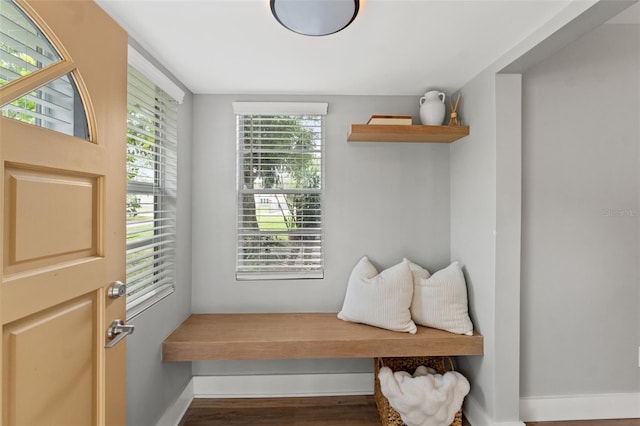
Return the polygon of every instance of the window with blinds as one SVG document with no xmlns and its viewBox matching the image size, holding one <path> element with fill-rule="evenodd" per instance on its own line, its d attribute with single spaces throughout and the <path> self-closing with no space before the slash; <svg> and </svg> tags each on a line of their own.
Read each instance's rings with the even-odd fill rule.
<svg viewBox="0 0 640 426">
<path fill-rule="evenodd" d="M 256 103 L 233 103 L 237 117 L 238 169 L 238 208 L 236 273 L 237 279 L 268 279 L 323 278 L 323 204 L 322 200 L 323 164 L 323 119 L 328 104 Z"/>
<path fill-rule="evenodd" d="M 86 114 L 73 75 L 68 74 L 54 80 L 23 96 L 1 107 L 0 114 L 5 117 L 88 140 L 89 134 Z M 0 0 L 0 87 L 61 61 L 61 57 L 42 32 L 16 4 L 8 0 Z"/>
<path fill-rule="evenodd" d="M 126 205 L 127 229 L 127 319 L 131 319 L 158 301 L 174 292 L 176 253 L 176 203 L 177 181 L 177 102 L 130 64 L 128 71 L 127 165 L 127 201 Z"/>
</svg>

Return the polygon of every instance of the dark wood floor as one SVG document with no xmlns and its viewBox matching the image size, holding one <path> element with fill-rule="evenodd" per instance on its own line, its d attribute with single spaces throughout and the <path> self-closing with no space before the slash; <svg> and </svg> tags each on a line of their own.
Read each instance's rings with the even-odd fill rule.
<svg viewBox="0 0 640 426">
<path fill-rule="evenodd" d="M 179 426 L 377 426 L 381 425 L 373 396 L 330 397 L 238 399 L 194 399 Z M 622 419 L 620 420 L 603 420 L 556 422 L 530 422 L 526 426 L 640 426 L 640 419 Z M 463 426 L 472 426 L 465 420 Z"/>
<path fill-rule="evenodd" d="M 195 399 L 182 420 L 180 426 L 312 426 L 365 426 L 380 425 L 375 402 L 372 396 L 350 396 L 348 397 L 278 398 L 244 399 Z"/>
</svg>

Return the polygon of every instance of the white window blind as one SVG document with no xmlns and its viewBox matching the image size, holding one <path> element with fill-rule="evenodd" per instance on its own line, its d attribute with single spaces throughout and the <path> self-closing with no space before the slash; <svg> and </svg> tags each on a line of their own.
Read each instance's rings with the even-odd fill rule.
<svg viewBox="0 0 640 426">
<path fill-rule="evenodd" d="M 42 32 L 20 8 L 12 0 L 0 0 L 0 85 L 13 81 L 52 64 L 61 61 L 61 57 Z"/>
<path fill-rule="evenodd" d="M 133 67 L 129 66 L 128 77 L 127 182 L 127 320 L 132 318 L 174 291 L 175 278 L 176 238 L 177 133 L 177 102 Z"/>
<path fill-rule="evenodd" d="M 84 139 L 89 138 L 86 116 L 73 75 L 68 73 L 3 106 L 0 110 L 2 116 Z M 0 86 L 26 77 L 34 72 L 61 61 L 61 57 L 42 32 L 14 2 L 7 0 L 0 0 Z"/>
<path fill-rule="evenodd" d="M 323 205 L 322 201 L 323 163 L 323 116 L 326 112 L 327 104 L 253 104 L 235 103 L 234 108 L 237 115 L 238 171 L 238 210 L 236 272 L 237 279 L 323 278 Z"/>
</svg>

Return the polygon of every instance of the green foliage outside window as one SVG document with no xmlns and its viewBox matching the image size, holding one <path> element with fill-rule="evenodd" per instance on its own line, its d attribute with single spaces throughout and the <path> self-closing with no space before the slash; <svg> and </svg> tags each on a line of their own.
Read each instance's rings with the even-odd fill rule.
<svg viewBox="0 0 640 426">
<path fill-rule="evenodd" d="M 321 186 L 320 145 L 319 134 L 306 124 L 317 118 L 294 116 L 289 117 L 277 116 L 261 116 L 255 120 L 244 117 L 240 128 L 241 146 L 244 153 L 242 164 L 244 189 L 249 190 L 242 194 L 241 222 L 245 228 L 252 228 L 256 230 L 242 236 L 243 257 L 245 266 L 291 260 L 299 254 L 300 247 L 304 247 L 306 241 L 317 240 L 320 225 L 321 207 L 319 190 Z M 273 196 L 280 211 L 280 215 L 266 215 L 262 207 L 256 205 L 256 198 L 261 198 L 250 190 L 269 190 L 274 189 Z M 317 228 L 315 235 L 305 232 Z M 293 193 L 287 193 L 287 190 L 301 190 Z"/>
<path fill-rule="evenodd" d="M 7 117 L 31 124 L 35 124 L 35 118 L 33 115 L 23 112 L 18 112 L 12 109 L 3 109 L 2 114 Z M 31 73 L 31 71 L 12 62 L 7 61 L 4 59 L 0 58 L 0 69 L 5 69 L 21 76 L 25 76 Z M 17 58 L 32 65 L 37 66 L 36 61 L 30 56 L 25 53 L 19 52 L 0 42 L 0 51 L 4 51 Z M 24 111 L 35 111 L 36 107 L 36 102 L 29 100 L 25 96 L 12 101 L 10 104 L 19 108 Z M 0 76 L 0 87 L 10 82 Z M 30 96 L 37 96 L 36 92 L 32 92 Z"/>
</svg>

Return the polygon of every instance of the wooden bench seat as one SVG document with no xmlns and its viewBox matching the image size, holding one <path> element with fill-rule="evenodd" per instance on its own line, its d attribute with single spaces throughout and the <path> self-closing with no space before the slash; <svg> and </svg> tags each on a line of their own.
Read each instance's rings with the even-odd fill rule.
<svg viewBox="0 0 640 426">
<path fill-rule="evenodd" d="M 346 322 L 337 318 L 335 313 L 285 313 L 281 314 L 192 314 L 163 343 L 163 361 L 176 361 L 287 359 L 342 358 L 352 358 L 479 355 L 483 354 L 483 337 L 475 332 L 473 336 L 459 335 L 440 330 L 419 326 L 416 334 L 394 332 L 366 325 Z"/>
</svg>

